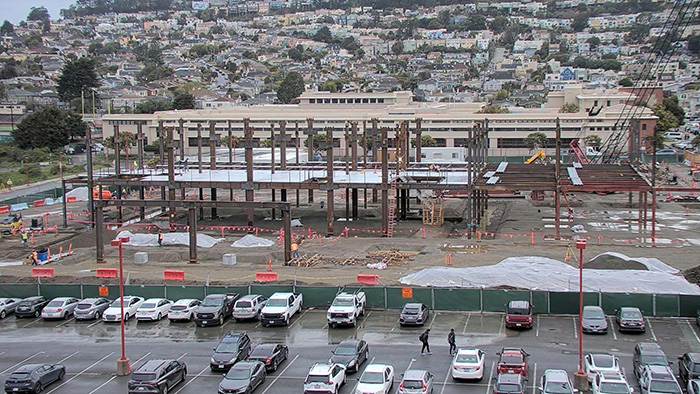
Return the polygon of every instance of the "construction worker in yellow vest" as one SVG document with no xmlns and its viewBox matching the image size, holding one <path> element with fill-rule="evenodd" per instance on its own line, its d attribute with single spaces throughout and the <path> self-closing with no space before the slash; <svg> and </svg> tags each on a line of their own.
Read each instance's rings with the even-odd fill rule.
<svg viewBox="0 0 700 394">
<path fill-rule="evenodd" d="M 28 239 L 29 237 L 26 231 L 24 229 L 21 233 L 21 238 L 23 245 L 25 248 L 28 247 Z"/>
<path fill-rule="evenodd" d="M 8 189 L 10 190 L 12 189 L 12 185 L 13 183 L 11 179 L 8 179 L 7 184 Z"/>
<path fill-rule="evenodd" d="M 291 245 L 292 258 L 299 258 L 299 250 L 298 252 L 299 247 L 297 242 L 298 241 L 294 240 Z"/>
</svg>

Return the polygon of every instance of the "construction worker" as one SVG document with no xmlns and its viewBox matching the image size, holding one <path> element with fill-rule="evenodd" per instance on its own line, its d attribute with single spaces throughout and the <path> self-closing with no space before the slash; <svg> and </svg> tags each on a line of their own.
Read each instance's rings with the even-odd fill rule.
<svg viewBox="0 0 700 394">
<path fill-rule="evenodd" d="M 32 265 L 38 265 L 38 253 L 35 248 L 32 252 Z"/>
<path fill-rule="evenodd" d="M 292 258 L 299 258 L 299 250 L 298 252 L 299 246 L 296 240 L 293 240 L 291 246 Z"/>
<path fill-rule="evenodd" d="M 12 189 L 12 185 L 13 183 L 11 179 L 8 179 L 7 184 L 8 189 L 10 190 Z"/>
<path fill-rule="evenodd" d="M 163 233 L 162 230 L 159 230 L 158 235 L 158 242 L 159 246 L 162 246 L 163 237 Z"/>
<path fill-rule="evenodd" d="M 21 238 L 23 245 L 25 248 L 28 247 L 28 240 L 29 238 L 27 233 L 26 230 L 22 230 L 21 234 Z"/>
</svg>

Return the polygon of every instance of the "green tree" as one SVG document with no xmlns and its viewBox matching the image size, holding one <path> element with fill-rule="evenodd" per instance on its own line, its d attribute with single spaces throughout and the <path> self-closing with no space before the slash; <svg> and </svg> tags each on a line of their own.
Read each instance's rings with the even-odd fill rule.
<svg viewBox="0 0 700 394">
<path fill-rule="evenodd" d="M 137 75 L 137 79 L 141 82 L 146 83 L 156 81 L 165 78 L 170 77 L 173 73 L 172 69 L 152 62 L 147 62 L 144 67 Z"/>
<path fill-rule="evenodd" d="M 696 135 L 693 139 L 692 142 L 695 147 L 696 147 L 700 146 L 700 135 Z"/>
<path fill-rule="evenodd" d="M 404 50 L 404 46 L 402 41 L 396 41 L 396 42 L 392 44 L 391 49 L 393 53 L 397 55 L 402 54 Z"/>
<path fill-rule="evenodd" d="M 580 111 L 580 107 L 577 103 L 569 102 L 571 103 L 567 103 L 563 104 L 559 111 L 561 113 L 576 113 Z"/>
<path fill-rule="evenodd" d="M 659 128 L 656 132 L 643 138 L 649 148 L 655 151 L 657 151 L 664 148 L 665 139 Z"/>
<path fill-rule="evenodd" d="M 40 21 L 49 20 L 50 18 L 49 12 L 48 12 L 47 8 L 42 6 L 43 7 L 31 7 L 30 11 L 27 17 L 27 21 Z"/>
<path fill-rule="evenodd" d="M 9 35 L 14 33 L 14 25 L 6 19 L 0 27 L 0 35 Z"/>
<path fill-rule="evenodd" d="M 545 147 L 547 142 L 547 138 L 546 134 L 539 132 L 531 133 L 523 140 L 524 144 L 532 150 L 539 149 Z"/>
<path fill-rule="evenodd" d="M 326 43 L 330 43 L 332 40 L 332 34 L 327 26 L 322 26 L 312 37 L 313 40 Z"/>
<path fill-rule="evenodd" d="M 303 78 L 301 74 L 297 72 L 291 72 L 286 74 L 284 79 L 277 90 L 277 96 L 281 103 L 287 104 L 290 103 L 304 92 L 305 88 Z"/>
<path fill-rule="evenodd" d="M 696 54 L 700 53 L 700 35 L 692 35 L 687 39 L 688 45 L 688 50 L 693 53 Z"/>
<path fill-rule="evenodd" d="M 181 110 L 186 109 L 195 109 L 195 98 L 192 94 L 185 92 L 177 92 L 174 97 L 172 105 L 173 109 Z"/>
<path fill-rule="evenodd" d="M 596 134 L 592 134 L 583 138 L 584 143 L 588 146 L 594 147 L 598 147 L 601 145 L 602 141 L 601 137 Z"/>
<path fill-rule="evenodd" d="M 619 85 L 625 87 L 630 87 L 634 86 L 634 82 L 628 77 L 625 77 L 618 81 L 618 83 Z"/>
<path fill-rule="evenodd" d="M 127 143 L 130 147 L 135 145 L 136 139 L 134 133 L 123 131 L 119 132 L 119 138 L 120 142 L 118 147 L 119 151 L 123 150 Z M 114 149 L 114 143 L 113 136 L 109 136 L 104 139 L 104 145 L 110 148 Z"/>
<path fill-rule="evenodd" d="M 684 123 L 685 116 L 685 112 L 683 108 L 679 105 L 678 96 L 674 95 L 663 99 L 662 103 L 666 110 L 672 113 L 676 119 L 678 124 L 681 125 Z"/>
<path fill-rule="evenodd" d="M 421 137 L 421 146 L 424 147 L 437 147 L 437 141 L 431 136 L 422 134 Z M 412 137 L 411 141 L 411 145 L 414 149 L 416 146 L 416 139 Z"/>
<path fill-rule="evenodd" d="M 332 93 L 338 92 L 342 86 L 342 84 L 337 82 L 338 81 L 330 80 L 329 80 L 322 82 L 318 89 L 321 91 L 328 91 Z"/>
<path fill-rule="evenodd" d="M 504 100 L 508 98 L 509 97 L 509 93 L 508 90 L 504 89 L 500 89 L 496 94 L 494 98 L 497 100 Z"/>
<path fill-rule="evenodd" d="M 167 100 L 159 99 L 151 99 L 136 105 L 134 112 L 138 114 L 152 114 L 158 111 L 167 111 L 173 109 L 173 105 L 171 101 Z"/>
<path fill-rule="evenodd" d="M 19 147 L 23 149 L 38 148 L 47 148 L 51 150 L 59 149 L 66 145 L 73 138 L 77 138 L 84 137 L 86 127 L 80 116 L 69 111 L 65 111 L 53 106 L 47 106 L 27 116 L 20 122 L 12 133 L 14 140 Z"/>
<path fill-rule="evenodd" d="M 657 126 L 658 131 L 662 133 L 675 128 L 679 125 L 677 120 L 674 114 L 666 109 L 661 103 L 654 106 L 653 111 L 654 115 L 658 117 Z"/>
<path fill-rule="evenodd" d="M 100 86 L 96 69 L 95 58 L 82 57 L 77 59 L 69 61 L 63 66 L 61 75 L 58 79 L 57 91 L 60 99 L 65 102 L 69 102 L 74 99 L 81 97 L 81 93 L 85 92 L 85 97 L 89 97 L 92 93 L 94 89 Z"/>
<path fill-rule="evenodd" d="M 288 50 L 287 55 L 290 59 L 300 62 L 303 60 L 303 53 L 299 50 L 296 48 L 292 48 Z"/>
<path fill-rule="evenodd" d="M 581 14 L 576 15 L 573 20 L 571 24 L 572 29 L 576 32 L 580 32 L 584 30 L 588 25 L 588 21 L 589 17 L 588 14 L 584 13 L 579 13 Z"/>
<path fill-rule="evenodd" d="M 500 106 L 496 105 L 487 105 L 475 113 L 480 114 L 498 114 L 509 113 L 509 112 L 508 108 L 501 108 Z"/>
</svg>

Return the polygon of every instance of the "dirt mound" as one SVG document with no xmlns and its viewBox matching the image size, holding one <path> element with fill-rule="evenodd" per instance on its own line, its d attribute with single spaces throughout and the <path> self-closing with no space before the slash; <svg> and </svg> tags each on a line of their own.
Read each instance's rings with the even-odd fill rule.
<svg viewBox="0 0 700 394">
<path fill-rule="evenodd" d="M 632 260 L 626 260 L 616 256 L 608 254 L 601 254 L 583 265 L 585 269 L 598 269 L 621 270 L 648 270 L 647 266 L 639 262 Z"/>
<path fill-rule="evenodd" d="M 691 283 L 700 284 L 700 266 L 698 266 L 682 271 L 682 275 Z"/>
<path fill-rule="evenodd" d="M 94 229 L 93 232 L 85 232 L 78 235 L 71 240 L 73 248 L 95 248 L 95 240 Z M 117 232 L 107 229 L 103 229 L 103 238 L 106 246 L 112 240 L 117 236 Z"/>
</svg>

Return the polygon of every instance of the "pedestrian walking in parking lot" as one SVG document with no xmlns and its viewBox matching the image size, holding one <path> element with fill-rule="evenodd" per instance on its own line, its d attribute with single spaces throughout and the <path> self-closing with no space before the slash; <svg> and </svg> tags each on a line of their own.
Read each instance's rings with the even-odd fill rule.
<svg viewBox="0 0 700 394">
<path fill-rule="evenodd" d="M 456 353 L 455 334 L 454 329 L 451 329 L 447 337 L 448 344 L 450 345 L 449 351 L 451 356 L 452 355 Z"/>
<path fill-rule="evenodd" d="M 163 237 L 163 233 L 162 230 L 159 230 L 158 235 L 158 242 L 159 246 L 162 246 Z"/>
<path fill-rule="evenodd" d="M 429 344 L 429 335 L 430 329 L 426 329 L 420 336 L 419 338 L 422 343 L 421 355 L 425 354 L 429 355 L 433 353 L 430 351 Z"/>
</svg>

